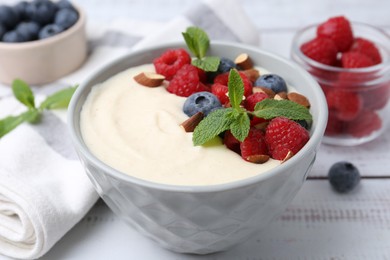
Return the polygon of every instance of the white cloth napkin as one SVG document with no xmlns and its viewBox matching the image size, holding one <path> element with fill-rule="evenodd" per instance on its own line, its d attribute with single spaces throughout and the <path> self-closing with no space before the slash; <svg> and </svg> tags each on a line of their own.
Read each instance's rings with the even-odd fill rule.
<svg viewBox="0 0 390 260">
<path fill-rule="evenodd" d="M 66 111 L 60 112 L 46 112 L 42 117 L 42 121 L 37 125 L 23 124 L 0 140 L 0 254 L 16 258 L 27 259 L 38 258 L 43 255 L 86 214 L 96 201 L 98 197 L 78 160 L 68 135 L 66 120 Z M 105 26 L 89 21 L 88 30 L 91 52 L 83 67 L 74 73 L 46 86 L 34 87 L 33 91 L 41 98 L 62 88 L 80 82 L 89 75 L 112 60 L 132 50 L 160 43 L 181 39 L 181 32 L 191 25 L 196 25 L 207 31 L 211 39 L 234 41 L 257 45 L 259 40 L 257 30 L 247 18 L 244 11 L 236 0 L 213 0 L 200 2 L 181 16 L 174 19 L 169 24 L 161 24 L 153 22 L 118 19 Z M 15 101 L 8 86 L 0 86 L 0 118 L 23 111 L 23 107 Z"/>
</svg>

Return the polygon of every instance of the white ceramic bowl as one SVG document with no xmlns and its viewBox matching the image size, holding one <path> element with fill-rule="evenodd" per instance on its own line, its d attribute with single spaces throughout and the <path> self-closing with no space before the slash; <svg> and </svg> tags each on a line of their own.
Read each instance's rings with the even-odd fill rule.
<svg viewBox="0 0 390 260">
<path fill-rule="evenodd" d="M 19 43 L 8 43 L 0 42 L 0 82 L 5 84 L 10 85 L 14 79 L 19 78 L 32 85 L 40 85 L 54 81 L 70 73 L 80 67 L 85 60 L 87 55 L 86 22 L 85 12 L 76 6 L 75 7 L 79 14 L 79 19 L 73 26 L 63 32 L 45 39 Z"/>
<path fill-rule="evenodd" d="M 314 119 L 309 142 L 291 159 L 276 168 L 254 177 L 225 184 L 206 186 L 177 186 L 155 183 L 135 178 L 115 170 L 98 159 L 90 152 L 84 143 L 80 131 L 80 112 L 89 92 L 93 86 L 130 67 L 150 62 L 168 48 L 185 47 L 178 43 L 134 52 L 110 64 L 93 75 L 78 88 L 72 99 L 69 109 L 69 124 L 74 144 L 88 175 L 97 191 L 110 208 L 126 222 L 164 247 L 177 252 L 203 254 L 221 251 L 244 241 L 261 230 L 276 216 L 280 214 L 294 197 L 301 187 L 315 159 L 317 150 L 325 129 L 327 117 L 327 107 L 322 91 L 314 79 L 300 67 L 289 61 L 256 48 L 240 44 L 212 42 L 210 51 L 211 55 L 224 56 L 232 59 L 242 52 L 247 52 L 256 64 L 281 75 L 300 92 L 308 97 L 312 104 L 311 111 Z"/>
</svg>

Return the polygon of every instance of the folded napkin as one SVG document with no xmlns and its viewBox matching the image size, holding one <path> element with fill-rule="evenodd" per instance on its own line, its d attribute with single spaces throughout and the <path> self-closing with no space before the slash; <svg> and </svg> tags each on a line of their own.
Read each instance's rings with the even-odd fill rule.
<svg viewBox="0 0 390 260">
<path fill-rule="evenodd" d="M 0 254 L 16 258 L 27 259 L 38 258 L 43 255 L 86 214 L 96 201 L 98 197 L 78 160 L 70 140 L 66 123 L 66 112 L 45 112 L 39 124 L 23 124 L 7 135 L 0 139 Z M 118 19 L 105 26 L 89 19 L 88 34 L 90 46 L 90 55 L 81 69 L 51 84 L 32 89 L 41 98 L 62 88 L 79 82 L 105 64 L 130 51 L 159 43 L 181 39 L 181 32 L 191 25 L 199 26 L 207 31 L 211 39 L 226 40 L 258 45 L 258 34 L 255 28 L 247 18 L 241 6 L 235 1 L 215 0 L 200 2 L 183 15 L 166 24 L 153 22 Z M 0 118 L 23 111 L 23 107 L 12 96 L 9 86 L 0 86 Z"/>
</svg>

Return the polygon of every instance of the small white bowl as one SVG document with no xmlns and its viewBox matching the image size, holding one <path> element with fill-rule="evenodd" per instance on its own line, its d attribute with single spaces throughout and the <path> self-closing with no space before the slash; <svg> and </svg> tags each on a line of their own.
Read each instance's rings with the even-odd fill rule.
<svg viewBox="0 0 390 260">
<path fill-rule="evenodd" d="M 304 70 L 292 62 L 256 48 L 234 43 L 211 42 L 210 55 L 222 56 L 232 59 L 244 51 L 252 58 L 255 64 L 280 75 L 300 92 L 311 100 L 311 112 L 314 119 L 311 131 L 311 138 L 299 153 L 286 162 L 269 171 L 250 178 L 225 184 L 205 186 L 178 186 L 155 183 L 135 178 L 116 170 L 102 162 L 89 151 L 82 138 L 80 131 L 80 112 L 87 97 L 93 86 L 130 67 L 151 62 L 166 49 L 184 47 L 182 43 L 170 44 L 155 48 L 134 52 L 112 63 L 95 73 L 78 88 L 71 101 L 68 111 L 68 120 L 74 144 L 89 177 L 97 191 L 110 208 L 126 222 L 167 249 L 177 252 L 185 253 L 206 254 L 224 250 L 244 241 L 266 226 L 272 219 L 280 214 L 299 191 L 315 159 L 317 150 L 324 132 L 327 120 L 327 108 L 324 96 L 317 82 Z"/>
<path fill-rule="evenodd" d="M 40 85 L 54 81 L 66 75 L 80 67 L 86 58 L 87 54 L 87 44 L 85 27 L 86 23 L 85 13 L 79 8 L 75 6 L 79 14 L 79 19 L 72 27 L 56 35 L 45 39 L 19 43 L 8 43 L 0 42 L 0 82 L 9 85 L 14 79 L 18 78 L 23 80 L 32 85 Z"/>
</svg>

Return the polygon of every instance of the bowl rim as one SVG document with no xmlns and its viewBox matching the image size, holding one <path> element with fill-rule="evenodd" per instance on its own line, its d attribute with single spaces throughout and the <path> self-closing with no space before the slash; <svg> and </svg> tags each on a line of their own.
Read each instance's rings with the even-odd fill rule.
<svg viewBox="0 0 390 260">
<path fill-rule="evenodd" d="M 86 23 L 86 15 L 82 8 L 73 3 L 72 2 L 73 7 L 78 11 L 79 17 L 77 21 L 74 25 L 62 32 L 58 34 L 44 39 L 40 39 L 31 41 L 14 43 L 8 43 L 0 41 L 0 49 L 7 51 L 17 51 L 21 49 L 28 49 L 39 48 L 37 47 L 43 48 L 49 45 L 54 44 L 72 35 L 84 27 Z"/>
<path fill-rule="evenodd" d="M 130 58 L 134 55 L 138 55 L 152 51 L 162 49 L 166 49 L 178 46 L 185 46 L 182 40 L 168 43 L 157 46 L 139 49 L 131 52 L 107 64 L 91 75 L 79 85 L 70 102 L 68 109 L 68 115 L 67 122 L 73 144 L 77 151 L 83 155 L 87 160 L 99 169 L 119 180 L 152 189 L 174 192 L 180 192 L 203 193 L 223 191 L 234 189 L 251 185 L 265 180 L 275 175 L 285 173 L 293 165 L 299 164 L 300 159 L 305 155 L 313 153 L 313 157 L 315 158 L 316 151 L 323 137 L 327 121 L 328 111 L 325 97 L 319 85 L 310 74 L 299 65 L 292 61 L 272 53 L 262 50 L 257 47 L 244 44 L 221 41 L 211 41 L 210 46 L 221 46 L 237 48 L 261 53 L 279 61 L 286 63 L 299 73 L 313 86 L 313 93 L 318 105 L 319 115 L 316 119 L 316 126 L 309 140 L 300 152 L 287 161 L 276 167 L 263 173 L 247 178 L 227 183 L 202 186 L 198 185 L 191 186 L 189 185 L 176 185 L 159 183 L 137 178 L 121 172 L 106 164 L 92 154 L 83 142 L 81 137 L 76 132 L 75 118 L 74 118 L 78 101 L 83 95 L 84 90 L 95 77 L 105 71 L 124 60 Z"/>
<path fill-rule="evenodd" d="M 374 72 L 379 70 L 388 68 L 390 65 L 390 58 L 385 61 L 375 65 L 369 67 L 359 68 L 342 68 L 323 64 L 304 55 L 298 45 L 298 40 L 302 35 L 304 33 L 320 25 L 320 23 L 314 23 L 301 28 L 294 35 L 292 40 L 291 55 L 296 55 L 303 61 L 315 68 L 320 69 L 326 71 L 338 73 L 342 72 L 357 73 L 367 73 Z M 381 28 L 366 23 L 360 22 L 350 21 L 351 26 L 358 26 L 365 27 L 378 33 L 385 38 L 390 42 L 390 35 L 386 31 Z M 388 51 L 390 56 L 390 47 L 385 50 Z M 313 39 L 315 37 L 313 34 Z"/>
</svg>

